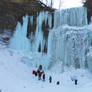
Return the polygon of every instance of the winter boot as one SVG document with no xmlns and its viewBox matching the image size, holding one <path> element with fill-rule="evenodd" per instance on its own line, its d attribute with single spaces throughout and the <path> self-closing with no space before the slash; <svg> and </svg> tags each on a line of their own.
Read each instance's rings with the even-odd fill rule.
<svg viewBox="0 0 92 92">
<path fill-rule="evenodd" d="M 52 77 L 50 75 L 49 80 L 49 82 L 52 83 Z"/>
<path fill-rule="evenodd" d="M 75 81 L 75 85 L 77 85 L 78 80 L 76 78 Z"/>
<path fill-rule="evenodd" d="M 43 81 L 45 81 L 45 74 L 43 74 Z"/>
</svg>

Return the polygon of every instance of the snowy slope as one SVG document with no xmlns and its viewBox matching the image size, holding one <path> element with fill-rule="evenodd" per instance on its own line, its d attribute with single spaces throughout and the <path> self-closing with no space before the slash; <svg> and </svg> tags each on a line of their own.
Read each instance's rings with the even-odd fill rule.
<svg viewBox="0 0 92 92">
<path fill-rule="evenodd" d="M 86 70 L 75 70 L 72 68 L 65 68 L 65 72 L 63 73 L 61 73 L 60 68 L 60 64 L 56 64 L 51 70 L 47 70 L 46 73 L 46 80 L 45 82 L 41 81 L 38 81 L 38 77 L 37 79 L 36 77 L 32 75 L 32 69 L 36 69 L 34 67 L 30 67 L 22 63 L 21 60 L 22 55 L 18 52 L 14 52 L 9 50 L 6 46 L 2 45 L 0 45 L 0 88 L 2 91 L 3 92 L 92 92 L 92 75 Z M 78 80 L 78 85 L 74 85 L 74 83 L 75 82 L 71 81 L 72 76 L 73 77 L 76 76 Z M 51 84 L 49 83 L 48 79 L 51 74 L 53 80 Z M 57 80 L 58 81 L 60 81 L 60 85 L 56 85 Z"/>
</svg>

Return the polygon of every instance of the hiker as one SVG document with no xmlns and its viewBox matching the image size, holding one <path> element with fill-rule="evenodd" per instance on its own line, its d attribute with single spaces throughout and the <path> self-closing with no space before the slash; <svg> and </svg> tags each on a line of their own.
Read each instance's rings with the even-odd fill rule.
<svg viewBox="0 0 92 92">
<path fill-rule="evenodd" d="M 41 80 L 41 75 L 44 82 L 45 80 L 45 74 L 42 68 L 42 65 L 39 65 L 39 69 L 38 67 L 37 71 L 32 70 L 34 71 L 32 73 L 36 76 L 38 76 L 38 80 Z"/>
<path fill-rule="evenodd" d="M 42 65 L 39 65 L 39 67 L 37 71 L 38 79 L 40 80 L 43 73 L 43 79 L 45 77 L 44 70 L 43 72 Z"/>
</svg>

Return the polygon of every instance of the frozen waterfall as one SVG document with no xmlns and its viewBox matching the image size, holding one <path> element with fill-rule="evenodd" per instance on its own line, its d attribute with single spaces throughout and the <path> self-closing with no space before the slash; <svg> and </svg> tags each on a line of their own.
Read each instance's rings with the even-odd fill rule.
<svg viewBox="0 0 92 92">
<path fill-rule="evenodd" d="M 30 50 L 30 40 L 26 37 L 27 33 L 28 20 L 28 16 L 24 16 L 26 17 L 23 17 L 23 25 L 22 25 L 18 22 L 17 26 L 14 32 L 14 34 L 10 41 L 9 47 L 14 50 L 26 52 L 29 52 Z"/>
<path fill-rule="evenodd" d="M 88 68 L 92 73 L 92 22 L 91 20 L 90 25 L 88 25 L 88 43 L 89 41 L 88 46 L 88 52 L 86 58 L 86 60 L 88 64 Z M 91 18 L 92 20 L 92 17 Z"/>
<path fill-rule="evenodd" d="M 45 40 L 43 36 L 42 24 L 45 20 L 46 23 L 47 19 L 48 15 L 47 17 L 48 14 L 44 12 L 41 12 L 37 18 L 37 22 L 36 31 L 34 37 L 35 39 L 32 45 L 31 44 L 32 48 L 33 53 L 34 52 L 38 52 L 40 47 L 40 50 L 41 48 L 40 52 L 43 52 L 44 47 L 45 43 Z"/>
<path fill-rule="evenodd" d="M 76 8 L 72 8 L 58 11 L 55 12 L 54 17 L 54 28 L 56 28 L 60 26 L 61 25 L 68 24 L 66 25 L 73 26 L 81 26 L 79 27 L 86 25 L 87 25 L 87 9 L 83 7 L 80 7 Z"/>
<path fill-rule="evenodd" d="M 47 47 L 48 42 L 46 40 L 48 39 L 45 39 L 44 34 L 44 30 L 41 28 L 43 28 L 43 23 L 45 23 L 44 25 L 48 24 L 46 25 L 48 25 L 50 29 L 52 25 L 52 22 L 51 24 L 52 19 L 51 15 L 47 12 L 39 12 L 41 13 L 37 16 L 36 23 L 37 25 L 36 26 L 35 35 L 32 31 L 29 37 L 27 37 L 27 32 L 28 22 L 29 20 L 27 19 L 30 19 L 31 28 L 33 25 L 33 16 L 30 17 L 28 16 L 23 17 L 23 25 L 22 25 L 18 22 L 16 29 L 13 36 L 10 41 L 9 47 L 14 50 L 20 51 L 24 51 L 22 52 L 26 53 L 28 52 L 29 53 L 24 55 L 27 55 L 25 56 L 23 56 L 22 61 L 32 66 L 40 66 L 38 65 L 42 64 L 45 70 L 46 69 L 49 67 L 50 63 L 48 59 L 48 56 L 44 54 L 44 50 L 45 46 Z M 47 29 L 46 31 L 48 32 Z M 29 56 L 30 54 L 30 58 Z M 28 55 L 28 58 L 27 56 Z"/>
<path fill-rule="evenodd" d="M 53 58 L 54 56 L 53 61 L 53 62 L 60 61 L 61 61 L 64 66 L 71 66 L 71 65 L 75 67 L 76 68 L 85 68 L 86 66 L 86 62 L 85 58 L 86 54 L 85 55 L 88 45 L 88 35 L 87 31 L 88 31 L 86 27 L 81 27 L 83 28 L 78 27 L 62 26 L 61 26 L 56 29 L 54 29 L 50 31 L 50 35 L 48 36 L 53 36 L 48 40 L 52 43 L 48 43 L 50 44 L 49 53 Z"/>
<path fill-rule="evenodd" d="M 54 17 L 53 17 L 51 13 L 47 12 L 40 12 L 36 19 L 36 28 L 35 33 L 31 32 L 31 33 L 28 40 L 27 35 L 27 31 L 28 23 L 28 19 L 30 19 L 31 28 L 32 26 L 33 28 L 34 16 L 27 16 L 23 17 L 23 25 L 22 25 L 18 22 L 16 29 L 13 36 L 10 41 L 9 47 L 12 49 L 19 51 L 28 52 L 30 52 L 29 56 L 31 56 L 31 58 L 24 56 L 23 55 L 22 61 L 31 66 L 33 66 L 37 67 L 41 64 L 43 65 L 44 69 L 46 69 L 52 65 L 54 63 L 59 61 L 61 63 L 62 67 L 67 66 L 69 67 L 72 66 L 76 68 L 88 68 L 89 66 L 87 55 L 88 55 L 88 50 L 92 43 L 91 36 L 90 36 L 92 33 L 90 27 L 88 30 L 87 21 L 87 9 L 83 7 L 78 7 L 80 8 L 73 8 L 64 10 L 56 11 L 55 10 Z M 44 53 L 44 49 L 47 48 L 47 53 Z M 52 27 L 53 24 L 53 29 Z M 47 40 L 46 38 L 47 36 Z"/>
</svg>

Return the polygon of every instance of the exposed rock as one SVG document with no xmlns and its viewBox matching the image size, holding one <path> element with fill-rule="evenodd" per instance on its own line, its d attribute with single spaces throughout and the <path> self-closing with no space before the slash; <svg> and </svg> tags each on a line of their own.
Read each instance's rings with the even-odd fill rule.
<svg viewBox="0 0 92 92">
<path fill-rule="evenodd" d="M 35 16 L 36 17 L 39 12 L 44 10 L 45 11 L 53 12 L 55 10 L 50 8 L 51 7 L 48 7 L 44 4 L 39 1 L 33 0 L 0 0 L 0 30 L 3 29 L 9 29 L 13 30 L 16 26 L 16 25 L 19 20 L 22 24 L 22 17 L 26 15 L 26 14 Z"/>
<path fill-rule="evenodd" d="M 86 3 L 85 1 L 84 6 L 86 6 L 88 11 L 88 20 L 90 23 L 90 19 L 92 15 L 92 0 L 86 0 Z"/>
</svg>

